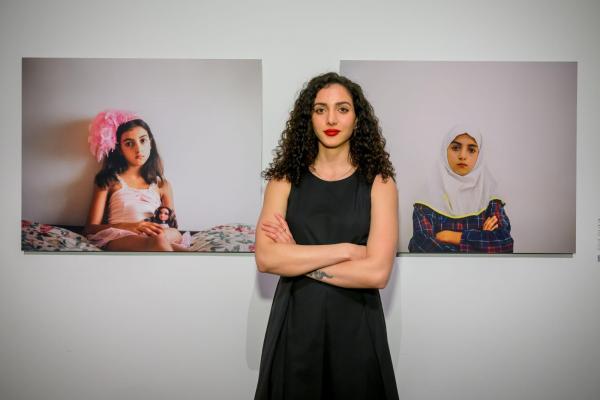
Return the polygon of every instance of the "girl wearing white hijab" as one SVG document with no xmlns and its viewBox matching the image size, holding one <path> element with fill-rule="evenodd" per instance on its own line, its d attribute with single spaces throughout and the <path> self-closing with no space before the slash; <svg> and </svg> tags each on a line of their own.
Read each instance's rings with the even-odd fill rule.
<svg viewBox="0 0 600 400">
<path fill-rule="evenodd" d="M 428 183 L 428 188 L 414 204 L 413 219 L 413 235 L 409 244 L 409 252 L 464 252 L 509 253 L 513 251 L 513 240 L 510 234 L 510 223 L 504 209 L 505 202 L 498 196 L 496 182 L 486 166 L 484 145 L 481 133 L 478 130 L 463 126 L 456 126 L 447 134 L 442 146 L 433 178 Z"/>
</svg>

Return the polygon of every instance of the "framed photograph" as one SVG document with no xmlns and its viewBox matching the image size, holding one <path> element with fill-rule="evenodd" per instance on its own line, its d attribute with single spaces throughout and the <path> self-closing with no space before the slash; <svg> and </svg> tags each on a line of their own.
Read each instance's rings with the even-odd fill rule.
<svg viewBox="0 0 600 400">
<path fill-rule="evenodd" d="M 576 133 L 577 62 L 353 61 L 341 61 L 341 72 L 361 85 L 379 118 L 396 171 L 400 203 L 400 252 L 435 253 L 574 253 L 576 225 Z"/>
<path fill-rule="evenodd" d="M 168 240 L 168 246 L 178 250 L 206 252 L 252 252 L 254 244 L 254 226 L 261 204 L 262 89 L 261 60 L 131 59 L 23 58 L 22 63 L 22 251 L 102 251 L 111 250 L 138 251 L 137 242 L 155 233 L 159 206 L 167 205 L 176 217 L 177 224 Z M 144 154 L 132 153 L 127 144 L 145 146 L 154 162 L 152 171 Z M 135 168 L 137 156 L 143 161 L 139 170 L 151 171 L 144 175 Z M 132 132 L 147 132 L 132 138 L 125 144 L 124 138 Z M 157 152 L 162 169 L 157 176 L 156 158 L 152 152 Z M 150 197 L 146 204 L 140 204 L 136 197 Z M 135 241 L 133 248 L 116 245 Z M 133 120 L 142 120 L 145 124 L 142 128 Z M 148 247 L 152 251 L 159 251 L 161 247 Z"/>
</svg>

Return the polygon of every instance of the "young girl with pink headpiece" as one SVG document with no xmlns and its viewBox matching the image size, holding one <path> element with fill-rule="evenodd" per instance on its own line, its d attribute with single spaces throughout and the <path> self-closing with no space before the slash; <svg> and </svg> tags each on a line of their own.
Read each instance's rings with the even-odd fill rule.
<svg viewBox="0 0 600 400">
<path fill-rule="evenodd" d="M 172 187 L 163 174 L 163 167 L 151 129 L 143 120 L 133 113 L 117 110 L 108 110 L 98 114 L 91 123 L 89 138 L 90 150 L 99 162 L 104 159 L 102 168 L 96 175 L 93 195 L 85 230 L 88 239 L 97 246 L 114 251 L 182 251 L 188 249 L 182 242 L 182 236 L 177 229 L 163 226 L 150 220 L 157 208 L 162 207 L 174 208 Z"/>
</svg>

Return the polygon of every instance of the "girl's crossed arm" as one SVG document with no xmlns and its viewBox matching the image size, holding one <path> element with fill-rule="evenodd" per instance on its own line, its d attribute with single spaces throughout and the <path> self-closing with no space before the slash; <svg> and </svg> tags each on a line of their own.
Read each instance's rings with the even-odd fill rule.
<svg viewBox="0 0 600 400">
<path fill-rule="evenodd" d="M 441 232 L 435 233 L 433 228 L 432 215 L 433 211 L 429 209 L 424 209 L 422 205 L 415 204 L 413 211 L 413 234 L 408 246 L 409 251 L 413 253 L 427 253 L 450 252 L 457 252 L 458 248 L 457 244 L 453 244 L 448 240 L 444 241 L 439 237 Z M 442 232 L 455 233 L 451 231 L 442 231 Z M 459 237 L 458 242 L 461 241 Z"/>
<path fill-rule="evenodd" d="M 487 211 L 489 216 L 485 221 L 482 229 L 467 229 L 462 232 L 460 245 L 465 247 L 468 246 L 472 251 L 488 253 L 512 253 L 514 241 L 511 235 L 511 229 L 510 222 L 501 201 L 492 201 Z"/>
</svg>

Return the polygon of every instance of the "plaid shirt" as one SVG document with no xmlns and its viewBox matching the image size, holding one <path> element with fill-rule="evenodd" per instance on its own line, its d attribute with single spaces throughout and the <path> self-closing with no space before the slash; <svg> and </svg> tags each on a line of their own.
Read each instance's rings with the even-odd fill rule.
<svg viewBox="0 0 600 400">
<path fill-rule="evenodd" d="M 504 210 L 502 202 L 498 200 L 492 200 L 484 211 L 478 215 L 459 218 L 450 218 L 440 214 L 421 204 L 415 204 L 413 214 L 413 235 L 408 246 L 410 252 L 434 253 L 443 252 L 455 252 L 504 253 L 513 253 L 513 240 L 510 234 L 510 222 Z M 435 237 L 436 233 L 444 230 L 448 230 L 462 233 L 460 244 L 456 245 L 439 241 Z M 498 228 L 492 231 L 481 230 L 486 219 L 495 215 L 498 220 Z"/>
</svg>

